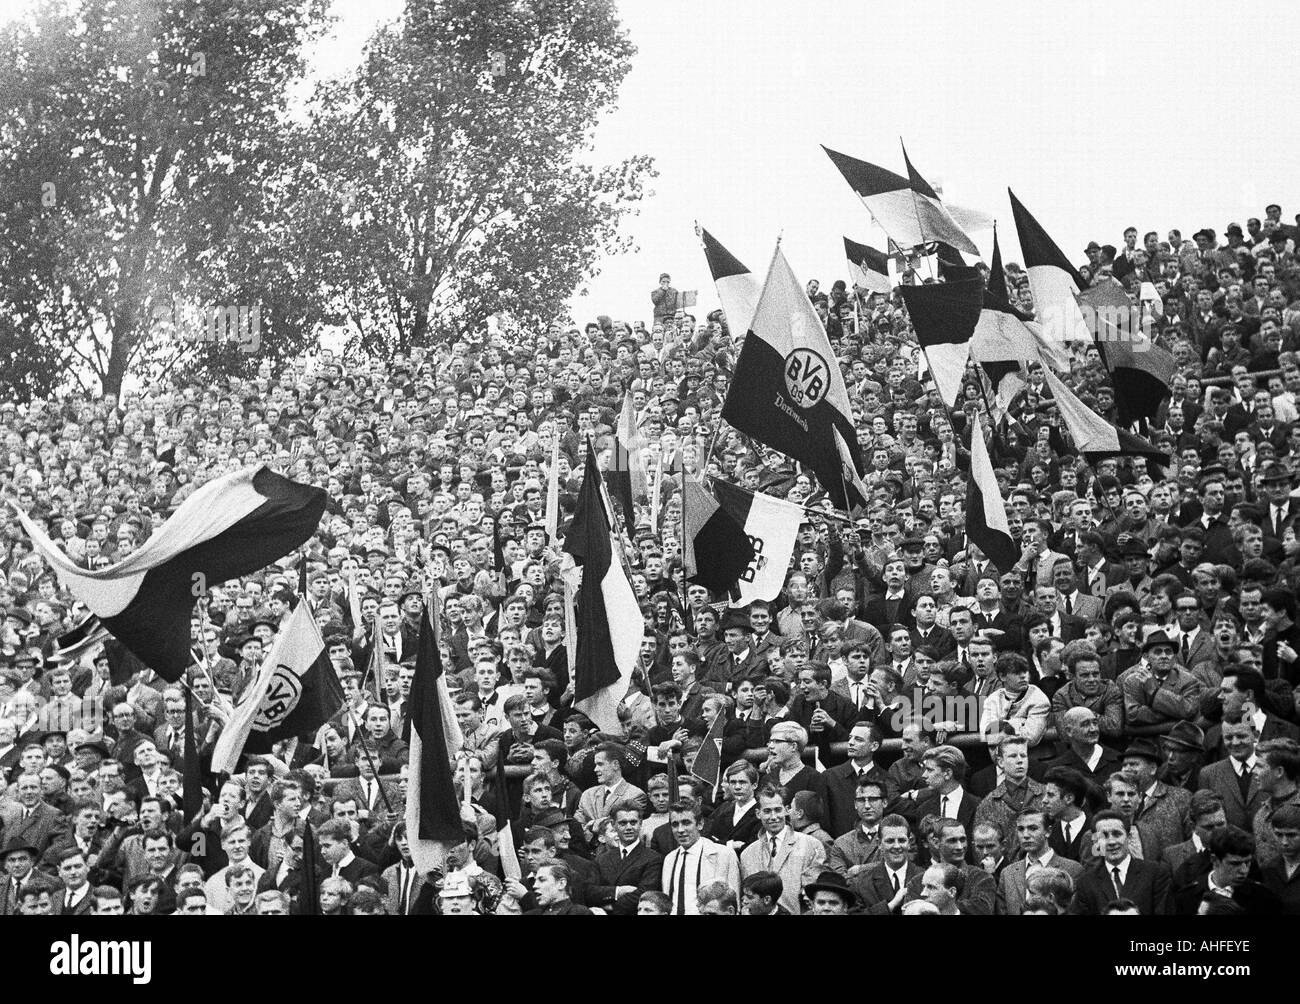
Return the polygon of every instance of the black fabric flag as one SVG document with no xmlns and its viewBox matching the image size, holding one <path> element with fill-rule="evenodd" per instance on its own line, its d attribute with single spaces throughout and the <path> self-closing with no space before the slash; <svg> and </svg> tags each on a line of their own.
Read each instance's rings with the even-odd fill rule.
<svg viewBox="0 0 1300 1004">
<path fill-rule="evenodd" d="M 957 401 L 970 353 L 970 343 L 980 316 L 983 303 L 984 283 L 978 275 L 958 280 L 919 286 L 904 286 L 900 287 L 916 335 L 946 405 L 953 406 Z"/>
<path fill-rule="evenodd" d="M 754 558 L 754 547 L 743 527 L 696 481 L 687 478 L 685 486 L 686 545 L 685 568 L 688 580 L 704 586 L 716 594 L 726 593 L 735 588 L 741 576 L 745 574 Z"/>
<path fill-rule="evenodd" d="M 415 815 L 418 820 L 418 839 L 430 841 L 460 841 L 464 837 L 449 756 L 439 686 L 444 671 L 435 633 L 428 612 L 421 619 L 415 670 L 408 703 L 412 715 L 411 732 L 411 770 L 418 773 L 418 783 L 410 787 L 407 798 L 415 798 Z"/>
<path fill-rule="evenodd" d="M 258 571 L 302 545 L 317 530 L 328 498 L 322 489 L 294 482 L 260 465 L 206 483 L 186 499 L 171 518 L 137 550 L 109 568 L 91 571 L 76 565 L 20 510 L 18 516 L 38 552 L 57 573 L 61 583 L 99 617 L 104 626 L 145 664 L 171 683 L 179 680 L 192 661 L 190 646 L 190 616 L 196 599 L 221 582 Z"/>
</svg>

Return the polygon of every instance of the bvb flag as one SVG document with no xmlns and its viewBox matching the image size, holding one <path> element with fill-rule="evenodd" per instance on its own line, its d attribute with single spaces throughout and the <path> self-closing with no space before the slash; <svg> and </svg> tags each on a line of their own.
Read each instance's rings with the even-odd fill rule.
<svg viewBox="0 0 1300 1004">
<path fill-rule="evenodd" d="M 811 468 L 837 508 L 847 511 L 853 504 L 865 504 L 869 494 L 861 479 L 864 466 L 845 383 L 825 330 L 779 247 L 775 252 L 749 333 L 745 338 L 723 410 L 723 418 L 735 428 Z"/>
<path fill-rule="evenodd" d="M 320 630 L 306 604 L 299 603 L 274 641 L 255 679 L 217 740 L 212 755 L 212 772 L 234 774 L 241 754 L 268 753 L 279 740 L 315 732 L 339 711 L 344 702 L 342 687 L 331 662 Z"/>
<path fill-rule="evenodd" d="M 753 557 L 739 579 L 740 602 L 746 605 L 755 600 L 774 601 L 785 586 L 785 578 L 797 539 L 798 529 L 807 517 L 802 507 L 761 493 L 755 493 L 727 482 L 712 478 L 711 483 L 719 505 L 742 529 L 753 550 Z"/>
<path fill-rule="evenodd" d="M 1070 435 L 1075 447 L 1091 465 L 1100 460 L 1120 456 L 1142 456 L 1161 469 L 1169 464 L 1169 455 L 1157 449 L 1144 439 L 1126 430 L 1117 428 L 1079 399 L 1050 369 L 1044 368 L 1044 374 L 1062 423 Z"/>
<path fill-rule="evenodd" d="M 968 474 L 966 501 L 966 530 L 968 538 L 979 547 L 1001 573 L 1009 572 L 1017 560 L 1019 551 L 1011 535 L 1002 496 L 987 449 L 980 423 L 975 420 L 972 424 L 970 470 Z"/>
<path fill-rule="evenodd" d="M 702 485 L 693 479 L 686 478 L 684 488 L 686 531 L 684 545 L 684 568 L 688 580 L 704 586 L 716 594 L 729 593 L 749 570 L 754 558 L 754 546 L 741 524 L 712 498 Z"/>
<path fill-rule="evenodd" d="M 453 781 L 451 761 L 459 749 L 462 739 L 448 692 L 436 636 L 432 623 L 433 611 L 428 605 L 420 623 L 415 672 L 409 698 L 411 721 L 409 752 L 410 769 L 405 817 L 411 854 L 418 871 L 426 872 L 443 866 L 446 843 L 464 840 L 458 797 Z"/>
<path fill-rule="evenodd" d="M 888 295 L 893 287 L 889 272 L 889 260 L 886 254 L 867 245 L 860 244 L 844 236 L 843 241 L 851 279 L 853 285 L 868 292 Z"/>
<path fill-rule="evenodd" d="M 576 509 L 565 538 L 564 549 L 583 570 L 576 619 L 577 640 L 574 673 L 574 709 L 584 712 L 601 731 L 618 734 L 617 706 L 626 694 L 638 656 L 645 623 L 635 594 L 614 548 L 610 519 L 601 496 L 599 468 L 589 439 L 585 471 Z"/>
<path fill-rule="evenodd" d="M 209 589 L 227 580 L 258 571 L 299 547 L 316 531 L 327 502 L 326 492 L 313 486 L 297 484 L 261 464 L 207 482 L 186 499 L 168 521 L 137 550 L 109 568 L 91 571 L 74 564 L 23 511 L 14 509 L 38 552 L 54 570 L 61 584 L 98 616 L 103 625 L 144 663 L 169 682 L 178 681 L 192 662 L 190 617 L 195 601 Z"/>
</svg>

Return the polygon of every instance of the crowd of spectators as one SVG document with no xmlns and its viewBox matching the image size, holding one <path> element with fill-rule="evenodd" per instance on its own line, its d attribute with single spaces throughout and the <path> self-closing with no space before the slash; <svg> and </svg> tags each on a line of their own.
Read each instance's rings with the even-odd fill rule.
<svg viewBox="0 0 1300 1004">
<path fill-rule="evenodd" d="M 131 393 L 0 403 L 0 488 L 85 567 L 106 568 L 136 550 L 199 483 L 259 463 L 328 491 L 328 511 L 302 555 L 204 592 L 192 622 L 195 666 L 175 685 L 146 669 L 114 685 L 106 652 L 60 639 L 85 618 L 6 510 L 0 545 L 0 914 L 304 913 L 303 833 L 311 826 L 323 914 L 826 914 L 1293 913 L 1300 911 L 1300 627 L 1296 623 L 1300 434 L 1300 287 L 1295 228 L 1271 205 L 1263 219 L 1194 234 L 1124 231 L 1121 247 L 1088 244 L 1083 276 L 1121 280 L 1179 367 L 1155 421 L 1139 430 L 1172 455 L 1167 469 L 1127 456 L 1089 465 L 1066 444 L 1038 363 L 1007 413 L 992 416 L 975 366 L 954 409 L 922 380 L 902 297 L 807 285 L 843 369 L 868 469 L 869 504 L 846 520 L 834 517 L 817 483 L 787 459 L 720 423 L 742 337 L 718 312 L 696 319 L 665 273 L 645 310 L 654 320 L 496 330 L 367 362 L 320 352 L 214 382 L 181 374 Z M 575 502 L 587 438 L 606 456 L 625 393 L 632 396 L 657 505 L 642 497 L 618 526 L 645 622 L 639 664 L 612 735 L 575 710 L 558 541 L 546 530 L 547 473 L 558 440 L 561 533 Z M 782 595 L 741 608 L 682 578 L 681 479 L 705 472 L 808 507 Z M 323 630 L 347 703 L 332 722 L 220 777 L 209 773 L 212 745 L 295 602 L 300 562 L 307 562 L 307 603 Z M 463 745 L 454 763 L 466 838 L 432 874 L 414 870 L 403 820 L 416 640 L 431 595 Z M 966 464 L 972 429 L 989 436 L 1019 560 L 999 571 L 965 535 Z M 1097 412 L 1114 417 L 1114 390 L 1095 348 L 1073 357 L 1067 380 Z M 192 819 L 180 812 L 187 687 L 204 770 L 203 810 Z M 705 734 L 723 716 L 722 775 L 716 787 L 690 773 Z M 1006 268 L 1012 298 L 1032 311 L 1027 275 L 1013 263 Z M 523 877 L 502 866 L 503 828 L 509 828 Z"/>
</svg>

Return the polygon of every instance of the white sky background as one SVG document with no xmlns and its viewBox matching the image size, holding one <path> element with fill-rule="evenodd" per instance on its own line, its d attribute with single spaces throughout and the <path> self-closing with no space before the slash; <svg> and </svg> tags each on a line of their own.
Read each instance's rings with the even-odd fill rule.
<svg viewBox="0 0 1300 1004">
<path fill-rule="evenodd" d="M 1088 239 L 1120 246 L 1123 227 L 1191 232 L 1261 216 L 1266 202 L 1280 202 L 1286 222 L 1300 209 L 1294 169 L 1300 154 L 1284 60 L 1300 30 L 1300 10 L 1285 5 L 1241 4 L 1226 14 L 1202 3 L 1187 6 L 1102 0 L 1077 10 L 1058 5 L 935 2 L 904 6 L 833 0 L 796 4 L 777 0 L 620 0 L 622 18 L 638 51 L 614 112 L 598 130 L 594 157 L 606 163 L 641 151 L 653 155 L 660 173 L 638 215 L 624 224 L 640 250 L 608 261 L 573 307 L 577 322 L 605 313 L 628 321 L 651 318 L 649 295 L 661 271 L 670 271 L 677 289 L 700 289 L 702 313 L 718 304 L 693 228 L 696 218 L 752 270 L 765 273 L 778 232 L 796 274 L 829 284 L 844 275 L 842 235 L 883 248 L 883 237 L 818 145 L 823 144 L 902 173 L 901 135 L 917 168 L 952 201 L 995 214 L 1006 261 L 1020 260 L 1005 189 L 1009 184 L 1076 264 Z M 339 28 L 312 56 L 318 72 L 331 75 L 352 66 L 374 24 L 401 14 L 402 0 L 334 0 Z M 0 0 L 0 17 L 27 6 L 23 0 Z M 987 256 L 992 235 L 975 234 Z"/>
</svg>

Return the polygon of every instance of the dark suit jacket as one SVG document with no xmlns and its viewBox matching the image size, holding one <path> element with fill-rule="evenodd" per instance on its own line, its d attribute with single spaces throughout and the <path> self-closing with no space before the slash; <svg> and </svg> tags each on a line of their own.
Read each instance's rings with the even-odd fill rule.
<svg viewBox="0 0 1300 1004">
<path fill-rule="evenodd" d="M 863 619 L 877 628 L 882 634 L 886 636 L 893 623 L 899 623 L 911 629 L 914 623 L 911 608 L 914 599 L 905 593 L 904 598 L 896 603 L 896 617 L 890 618 L 886 601 L 883 595 L 877 596 L 868 600 L 863 607 Z"/>
<path fill-rule="evenodd" d="M 757 802 L 751 805 L 741 817 L 738 824 L 733 822 L 735 803 L 731 800 L 725 800 L 718 805 L 707 819 L 704 833 L 710 840 L 725 845 L 731 841 L 739 841 L 743 846 L 747 846 L 759 837 L 761 827 L 757 815 Z"/>
<path fill-rule="evenodd" d="M 1052 759 L 1043 764 L 1045 769 L 1060 766 L 1072 768 L 1088 779 L 1099 785 L 1103 784 L 1109 776 L 1119 770 L 1122 765 L 1122 758 L 1118 752 L 1103 745 L 1103 753 L 1094 770 L 1089 770 L 1085 762 L 1069 747 Z"/>
<path fill-rule="evenodd" d="M 858 894 L 862 911 L 869 914 L 890 915 L 888 905 L 894 894 L 884 861 L 873 863 L 849 881 L 849 885 Z M 905 886 L 919 879 L 924 870 L 914 863 L 907 862 Z"/>
<path fill-rule="evenodd" d="M 93 903 L 93 890 L 88 890 L 86 895 L 69 911 L 65 910 L 66 889 L 61 889 L 51 895 L 51 915 L 90 916 Z"/>
<path fill-rule="evenodd" d="M 832 690 L 820 701 L 812 702 L 799 695 L 790 703 L 788 719 L 799 724 L 808 732 L 810 744 L 820 747 L 824 765 L 828 747 L 833 742 L 845 741 L 853 723 L 857 720 L 858 710 L 849 700 Z M 811 719 L 814 711 L 819 705 L 836 723 L 834 727 L 815 732 L 811 727 Z"/>
<path fill-rule="evenodd" d="M 927 645 L 935 649 L 939 660 L 950 658 L 957 648 L 957 642 L 948 630 L 937 625 L 932 628 L 927 639 L 923 640 L 918 627 L 912 626 L 910 630 L 913 652 L 923 645 Z"/>
<path fill-rule="evenodd" d="M 1069 843 L 1065 842 L 1058 822 L 1053 820 L 1049 835 L 1049 845 L 1055 853 L 1062 856 L 1078 862 L 1082 860 L 1085 843 L 1091 841 L 1091 820 L 1086 814 L 1074 823 L 1077 829 Z"/>
<path fill-rule="evenodd" d="M 659 890 L 662 879 L 663 857 L 639 842 L 625 860 L 617 849 L 608 848 L 595 855 L 595 880 L 586 888 L 585 903 L 604 908 L 614 915 L 635 915 L 639 896 L 642 892 Z M 615 887 L 620 886 L 634 886 L 636 890 L 615 899 Z"/>
<path fill-rule="evenodd" d="M 1131 858 L 1122 890 L 1123 897 L 1136 903 L 1142 915 L 1170 915 L 1174 913 L 1171 876 L 1168 866 L 1162 862 L 1153 862 Z M 1099 915 L 1104 913 L 1105 906 L 1116 898 L 1114 883 L 1103 860 L 1096 860 L 1087 866 L 1076 882 L 1075 894 L 1070 907 L 1070 914 Z"/>
<path fill-rule="evenodd" d="M 355 856 L 354 860 L 340 870 L 339 875 L 355 887 L 359 879 L 371 875 L 379 874 L 380 870 L 376 864 L 360 856 Z M 322 879 L 330 876 L 331 869 L 325 868 L 318 873 Z"/>
<path fill-rule="evenodd" d="M 1223 800 L 1228 823 L 1251 832 L 1253 818 L 1267 799 L 1260 789 L 1257 775 L 1252 772 L 1249 776 L 1247 797 L 1243 799 L 1235 767 L 1229 760 L 1224 759 L 1200 768 L 1199 786 L 1216 792 Z"/>
<path fill-rule="evenodd" d="M 925 816 L 929 814 L 940 815 L 940 796 L 936 789 L 927 789 L 923 794 L 919 794 L 910 806 L 899 806 L 901 813 L 907 818 L 915 830 Z M 962 799 L 957 811 L 957 819 L 965 827 L 969 841 L 980 800 L 968 790 L 960 788 Z"/>
<path fill-rule="evenodd" d="M 988 873 L 980 866 L 967 864 L 962 866 L 965 881 L 964 888 L 956 903 L 958 909 L 964 915 L 990 916 L 994 914 L 997 897 L 997 884 L 994 876 Z M 910 881 L 905 903 L 920 898 L 922 874 L 919 874 Z"/>
<path fill-rule="evenodd" d="M 832 837 L 838 838 L 853 829 L 858 820 L 855 798 L 858 781 L 855 765 L 850 761 L 823 772 L 822 777 L 825 784 L 826 815 L 825 826 Z M 897 787 L 884 769 L 874 763 L 868 774 L 868 780 L 877 781 L 884 786 L 888 805 L 897 794 Z"/>
<path fill-rule="evenodd" d="M 1266 916 L 1280 916 L 1283 912 L 1282 900 L 1273 890 L 1258 882 L 1248 881 L 1234 887 L 1232 899 L 1244 908 L 1247 915 Z M 1178 914 L 1186 916 L 1196 915 L 1200 902 L 1209 890 L 1209 873 L 1200 876 L 1196 881 L 1185 886 L 1176 893 L 1176 909 Z"/>
</svg>

